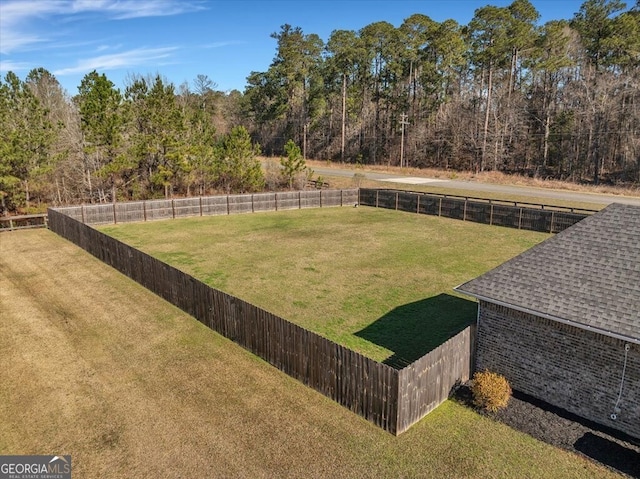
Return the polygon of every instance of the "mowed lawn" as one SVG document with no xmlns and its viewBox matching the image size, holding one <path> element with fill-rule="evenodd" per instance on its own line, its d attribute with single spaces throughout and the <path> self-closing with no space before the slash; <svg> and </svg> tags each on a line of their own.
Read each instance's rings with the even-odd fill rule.
<svg viewBox="0 0 640 479">
<path fill-rule="evenodd" d="M 476 303 L 453 292 L 455 286 L 491 269 L 548 237 L 544 234 L 382 209 L 343 207 L 210 217 L 201 217 L 155 222 L 102 226 L 101 230 L 186 272 L 214 287 L 236 296 L 379 361 L 400 365 L 416 360 L 464 328 L 476 319 Z"/>
<path fill-rule="evenodd" d="M 396 438 L 279 372 L 49 231 L 34 230 L 0 235 L 0 372 L 0 454 L 72 454 L 74 477 L 91 478 L 170 477 L 229 477 L 248 478 L 325 477 L 348 478 L 413 477 L 487 478 L 496 477 L 620 477 L 574 454 L 561 451 L 478 415 L 449 400 L 403 435 Z"/>
<path fill-rule="evenodd" d="M 620 476 L 581 457 L 553 447 L 487 419 L 449 400 L 401 436 L 392 436 L 270 366 L 53 233 L 44 229 L 0 234 L 0 454 L 71 454 L 74 478 L 208 477 L 213 478 L 580 478 L 588 477 L 611 478 Z"/>
</svg>

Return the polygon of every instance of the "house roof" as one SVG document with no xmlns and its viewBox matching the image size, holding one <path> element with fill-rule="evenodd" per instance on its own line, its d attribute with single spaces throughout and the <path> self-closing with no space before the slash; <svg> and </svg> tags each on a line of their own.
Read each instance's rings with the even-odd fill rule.
<svg viewBox="0 0 640 479">
<path fill-rule="evenodd" d="M 502 304 L 517 309 L 640 344 L 640 207 L 621 204 L 611 204 L 601 211 L 585 219 L 492 270 L 454 289 L 486 301 Z"/>
</svg>

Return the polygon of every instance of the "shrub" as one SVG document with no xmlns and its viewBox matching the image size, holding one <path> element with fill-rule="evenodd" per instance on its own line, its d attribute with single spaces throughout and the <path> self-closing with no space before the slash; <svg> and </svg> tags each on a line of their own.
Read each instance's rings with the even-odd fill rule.
<svg viewBox="0 0 640 479">
<path fill-rule="evenodd" d="M 507 406 L 512 390 L 506 378 L 496 373 L 486 370 L 482 372 L 476 372 L 473 377 L 471 389 L 473 394 L 473 401 L 476 406 L 492 412 L 496 411 Z"/>
</svg>

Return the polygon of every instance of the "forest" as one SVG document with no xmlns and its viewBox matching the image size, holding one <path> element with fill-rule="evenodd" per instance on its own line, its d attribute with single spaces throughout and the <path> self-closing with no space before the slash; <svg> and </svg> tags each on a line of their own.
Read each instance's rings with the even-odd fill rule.
<svg viewBox="0 0 640 479">
<path fill-rule="evenodd" d="M 161 75 L 130 75 L 121 91 L 105 74 L 93 71 L 84 76 L 75 94 L 64 91 L 55 77 L 43 67 L 32 69 L 23 80 L 10 71 L 0 81 L 0 213 L 37 211 L 49 205 L 90 203 L 293 187 L 292 175 L 304 168 L 304 158 L 347 163 L 473 171 L 493 171 L 595 184 L 640 185 L 640 0 L 630 6 L 619 0 L 586 0 L 573 18 L 539 23 L 540 15 L 529 0 L 515 0 L 506 7 L 487 6 L 477 9 L 467 26 L 450 19 L 439 23 L 420 12 L 410 16 L 398 27 L 382 20 L 354 30 L 334 30 L 326 40 L 287 23 L 271 35 L 277 49 L 267 72 L 250 72 L 244 91 L 220 92 L 214 80 L 205 74 L 176 86 Z M 259 156 L 281 157 L 288 175 L 276 180 L 264 173 Z"/>
</svg>

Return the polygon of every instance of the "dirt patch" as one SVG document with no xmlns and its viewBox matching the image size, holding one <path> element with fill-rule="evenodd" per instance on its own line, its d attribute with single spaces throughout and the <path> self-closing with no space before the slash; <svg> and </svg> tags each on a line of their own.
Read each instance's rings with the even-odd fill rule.
<svg viewBox="0 0 640 479">
<path fill-rule="evenodd" d="M 582 418 L 576 415 L 515 390 L 507 407 L 494 413 L 478 409 L 472 403 L 471 391 L 466 385 L 456 391 L 455 399 L 482 414 L 515 429 L 554 446 L 576 453 L 629 477 L 640 478 L 640 440 Z"/>
</svg>

